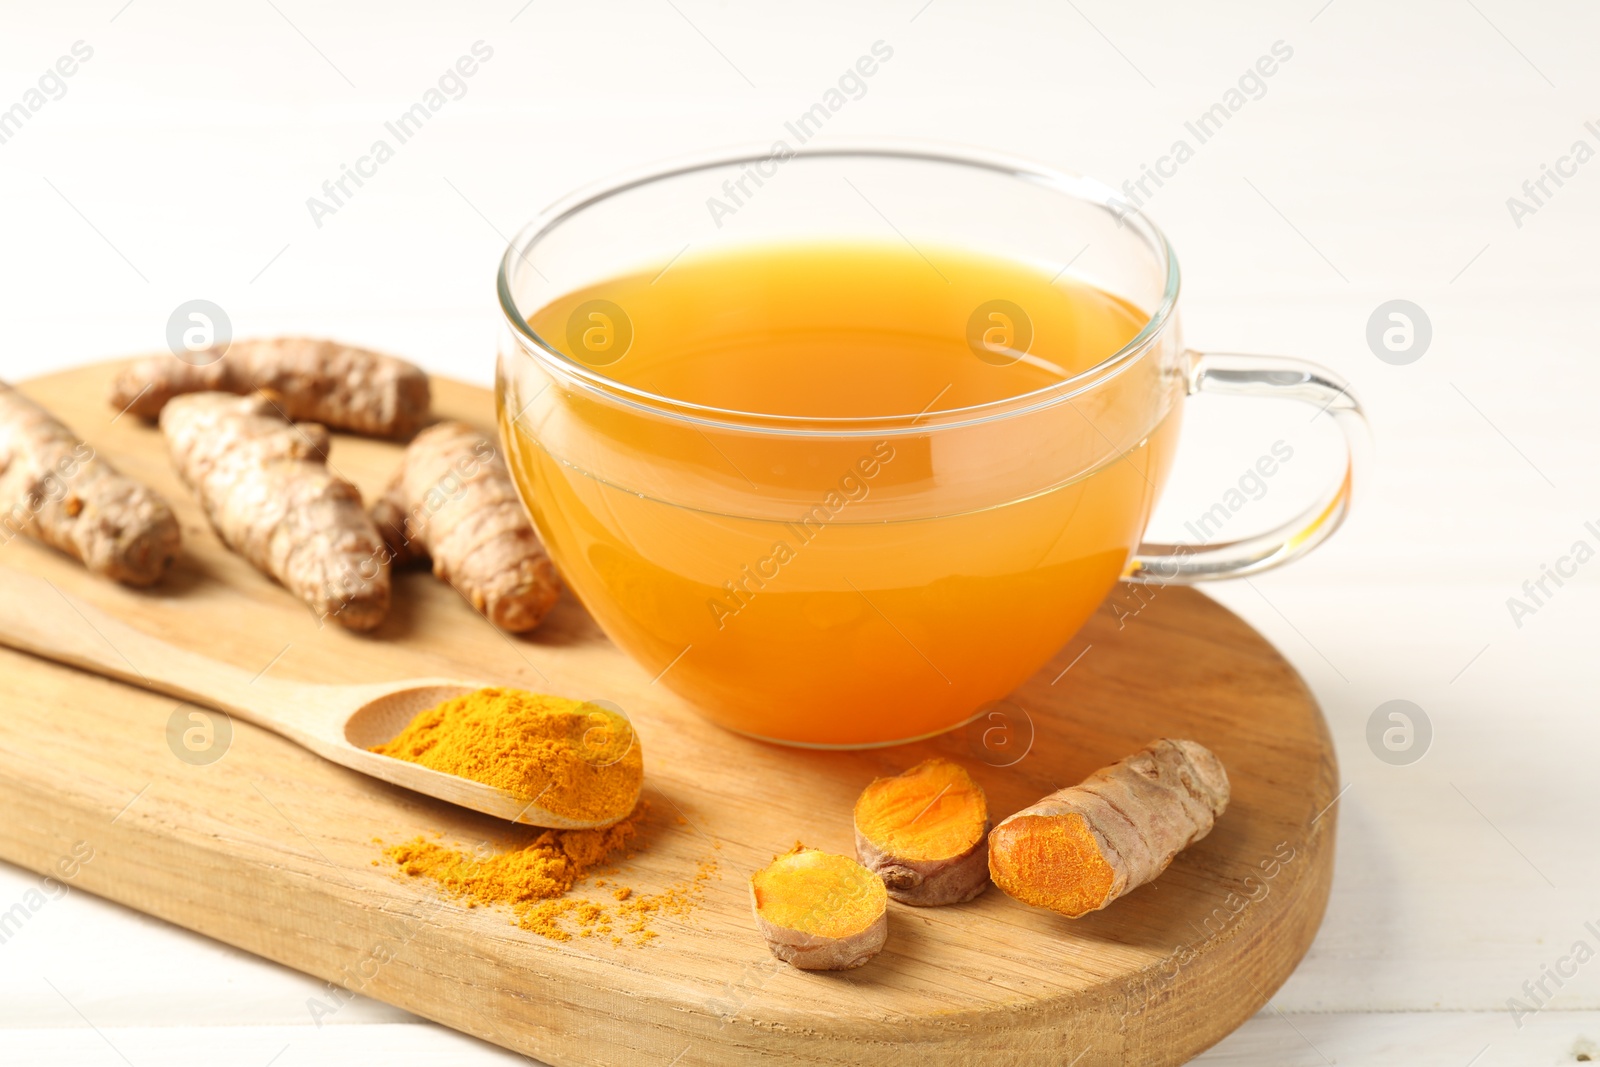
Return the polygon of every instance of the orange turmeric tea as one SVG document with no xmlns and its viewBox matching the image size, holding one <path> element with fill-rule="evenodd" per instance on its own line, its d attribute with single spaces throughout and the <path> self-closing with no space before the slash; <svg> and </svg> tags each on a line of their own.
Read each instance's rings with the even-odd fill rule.
<svg viewBox="0 0 1600 1067">
<path fill-rule="evenodd" d="M 1127 566 L 1171 462 L 1179 419 L 1169 377 L 1135 367 L 1084 398 L 999 417 L 995 403 L 1043 390 L 1103 362 L 1139 334 L 1149 316 L 1120 298 L 1044 267 L 959 250 L 824 243 L 752 246 L 696 255 L 569 293 L 528 317 L 535 333 L 604 379 L 604 393 L 506 368 L 500 407 L 508 460 L 546 545 L 573 589 L 611 638 L 664 684 L 722 725 L 757 737 L 818 746 L 858 746 L 907 740 L 956 727 L 1036 673 L 1089 617 Z"/>
</svg>

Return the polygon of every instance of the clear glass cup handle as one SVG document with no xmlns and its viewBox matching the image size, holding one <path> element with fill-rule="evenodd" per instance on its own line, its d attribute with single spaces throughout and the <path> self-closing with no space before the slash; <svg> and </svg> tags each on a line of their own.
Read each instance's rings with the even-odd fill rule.
<svg viewBox="0 0 1600 1067">
<path fill-rule="evenodd" d="M 1356 482 L 1362 471 L 1371 437 L 1363 409 L 1344 381 L 1320 366 L 1294 358 L 1190 351 L 1187 392 L 1301 401 L 1331 416 L 1344 436 L 1346 459 L 1343 475 L 1333 488 L 1295 518 L 1273 530 L 1225 543 L 1196 545 L 1142 543 L 1135 552 L 1123 577 L 1126 581 L 1145 584 L 1185 584 L 1205 580 L 1242 577 L 1273 568 L 1304 555 L 1330 536 L 1347 516 Z"/>
</svg>

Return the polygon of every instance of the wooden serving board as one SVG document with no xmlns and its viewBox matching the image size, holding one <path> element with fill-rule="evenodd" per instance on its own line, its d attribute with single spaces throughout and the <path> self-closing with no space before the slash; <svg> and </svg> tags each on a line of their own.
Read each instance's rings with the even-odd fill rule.
<svg viewBox="0 0 1600 1067">
<path fill-rule="evenodd" d="M 1016 693 L 1007 715 L 933 741 L 857 754 L 791 750 L 751 741 L 711 726 L 613 647 L 570 595 L 530 640 L 501 635 L 426 571 L 399 574 L 390 619 L 372 636 L 319 624 L 296 600 L 223 548 L 171 471 L 159 432 L 106 406 L 112 363 L 45 377 L 22 386 L 122 468 L 167 496 L 182 519 L 186 553 L 164 586 L 141 593 L 95 579 L 55 553 L 19 538 L 0 546 L 0 564 L 32 571 L 154 635 L 254 671 L 327 682 L 363 682 L 432 675 L 470 677 L 619 704 L 635 720 L 646 758 L 650 824 L 619 878 L 644 893 L 685 881 L 705 859 L 718 864 L 693 915 L 658 919 L 659 938 L 644 946 L 596 938 L 554 943 L 517 928 L 504 911 L 458 907 L 397 876 L 376 843 L 436 833 L 467 846 L 513 847 L 530 839 L 526 830 L 391 787 L 322 761 L 276 736 L 236 721 L 225 757 L 203 766 L 177 758 L 167 739 L 174 700 L 0 649 L 0 858 L 47 873 L 81 841 L 95 850 L 73 885 L 556 1065 L 769 1063 L 954 1065 L 971 1063 L 1178 1064 L 1211 1045 L 1260 1008 L 1306 952 L 1323 914 L 1332 874 L 1337 766 L 1323 717 L 1295 671 L 1249 626 L 1197 592 L 1178 588 L 1120 591 L 1051 665 Z M 852 802 L 867 781 L 937 753 L 961 760 L 987 791 L 996 820 L 1162 735 L 1196 738 L 1219 754 L 1233 779 L 1233 803 L 1210 836 L 1178 858 L 1166 875 L 1101 912 L 1075 921 L 1023 906 L 992 889 L 971 904 L 930 910 L 892 905 L 888 946 L 872 964 L 844 974 L 801 973 L 773 961 L 752 924 L 746 877 L 794 842 L 850 854 Z M 370 495 L 388 479 L 400 446 L 338 436 L 331 462 Z M 437 412 L 493 426 L 489 392 L 437 380 Z"/>
</svg>

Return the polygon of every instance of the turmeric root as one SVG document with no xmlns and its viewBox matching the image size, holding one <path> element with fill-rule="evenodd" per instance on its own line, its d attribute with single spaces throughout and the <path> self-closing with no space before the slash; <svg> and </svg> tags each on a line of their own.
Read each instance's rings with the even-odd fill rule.
<svg viewBox="0 0 1600 1067">
<path fill-rule="evenodd" d="M 431 556 L 435 576 L 450 583 L 475 608 L 501 629 L 517 633 L 534 629 L 558 599 L 560 588 L 558 576 L 524 511 L 505 465 L 489 436 L 462 422 L 444 422 L 427 428 L 412 441 L 386 493 L 372 508 L 372 517 L 398 561 Z"/>
<path fill-rule="evenodd" d="M 358 489 L 326 468 L 328 433 L 321 425 L 288 423 L 267 399 L 208 392 L 174 398 L 161 412 L 160 423 L 180 478 L 196 492 L 216 532 L 227 545 L 306 602 L 321 617 L 332 616 L 352 630 L 368 630 L 380 624 L 391 602 L 387 548 L 363 508 Z"/>
<path fill-rule="evenodd" d="M 90 571 L 133 586 L 150 586 L 163 576 L 179 553 L 180 527 L 168 504 L 158 494 L 120 473 L 48 411 L 0 381 L 0 544 L 20 533 L 54 547 L 83 563 Z"/>
<path fill-rule="evenodd" d="M 1002 821 L 989 836 L 989 866 L 994 883 L 1009 895 L 1025 903 L 1077 917 L 1102 908 L 1129 891 L 1158 877 L 1182 849 L 1207 835 L 1229 801 L 1229 782 L 1223 766 L 1211 752 L 1194 741 L 1161 739 L 1114 765 L 1102 768 L 1079 785 L 1063 789 Z"/>
<path fill-rule="evenodd" d="M 750 884 L 754 917 L 774 956 L 802 970 L 843 970 L 862 966 L 880 951 L 887 937 L 887 893 L 881 880 L 852 859 L 796 845 L 793 850 L 775 858 L 772 864 L 752 876 Z"/>
<path fill-rule="evenodd" d="M 858 861 L 881 878 L 889 895 L 904 903 L 923 907 L 965 902 L 979 895 L 989 884 L 986 837 L 989 827 L 985 793 L 963 768 L 949 760 L 934 758 L 916 765 L 899 776 L 876 779 L 863 791 L 853 810 Z"/>
<path fill-rule="evenodd" d="M 430 381 L 419 367 L 394 357 L 325 340 L 298 338 L 274 338 L 236 342 L 200 366 L 165 355 L 147 357 L 128 365 L 114 381 L 110 400 L 113 406 L 145 418 L 156 418 L 170 399 L 181 394 L 215 391 L 244 395 L 260 391 L 270 396 L 288 420 L 316 422 L 335 429 L 380 437 L 407 438 L 426 422 L 430 406 Z"/>
</svg>

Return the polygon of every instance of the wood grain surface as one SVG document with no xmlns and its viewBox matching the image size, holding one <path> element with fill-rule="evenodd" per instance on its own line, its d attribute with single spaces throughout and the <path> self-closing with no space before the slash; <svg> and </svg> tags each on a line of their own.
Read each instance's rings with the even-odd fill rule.
<svg viewBox="0 0 1600 1067">
<path fill-rule="evenodd" d="M 556 944 L 516 928 L 503 911 L 459 908 L 396 876 L 376 843 L 435 833 L 467 847 L 515 847 L 531 832 L 370 780 L 240 721 L 222 758 L 205 765 L 178 758 L 167 737 L 177 702 L 9 651 L 0 651 L 6 693 L 0 743 L 0 857 L 46 874 L 87 845 L 94 859 L 74 867 L 74 885 L 327 980 L 333 1005 L 357 991 L 554 1064 L 785 1062 L 1175 1064 L 1211 1045 L 1255 1012 L 1306 952 L 1325 908 L 1332 872 L 1337 769 L 1323 717 L 1294 670 L 1248 626 L 1200 594 L 1179 588 L 1121 592 L 1122 610 L 1107 608 L 995 717 L 934 741 L 865 753 L 818 753 L 767 746 L 713 728 L 615 649 L 569 596 L 530 640 L 500 634 L 425 570 L 399 575 L 391 617 L 371 636 L 319 623 L 290 595 L 221 547 L 170 470 L 158 432 L 105 406 L 111 363 L 42 378 L 22 386 L 120 466 L 168 496 L 184 523 L 185 554 L 166 584 L 145 593 L 103 583 L 48 550 L 19 539 L 5 545 L 0 562 L 35 573 L 145 631 L 253 672 L 323 682 L 376 682 L 414 676 L 467 676 L 620 704 L 635 721 L 646 755 L 649 826 L 621 878 L 643 893 L 682 883 L 707 859 L 718 866 L 694 915 L 658 921 L 659 938 L 644 947 L 591 938 Z M 845 974 L 806 974 L 775 964 L 751 925 L 746 876 L 795 841 L 848 853 L 851 803 L 865 782 L 937 753 L 961 760 L 985 788 L 997 819 L 1162 735 L 1194 737 L 1217 752 L 1233 777 L 1233 803 L 1210 836 L 1177 859 L 1165 876 L 1100 913 L 1075 921 L 1024 907 L 992 889 L 972 904 L 935 910 L 893 906 L 887 950 L 867 967 Z M 400 446 L 338 436 L 330 463 L 371 495 L 390 475 Z M 490 426 L 493 412 L 487 391 L 436 379 L 437 412 Z"/>
</svg>

